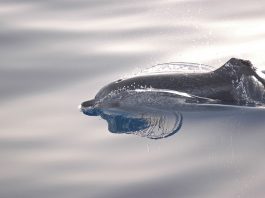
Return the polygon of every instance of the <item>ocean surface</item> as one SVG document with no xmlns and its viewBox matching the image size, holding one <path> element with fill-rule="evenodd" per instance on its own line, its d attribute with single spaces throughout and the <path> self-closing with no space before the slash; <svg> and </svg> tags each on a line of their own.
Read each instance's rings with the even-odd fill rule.
<svg viewBox="0 0 265 198">
<path fill-rule="evenodd" d="M 213 198 L 231 197 L 236 198 L 264 198 L 265 167 L 265 110 L 261 108 L 248 108 L 230 109 L 222 111 L 186 112 L 181 131 L 165 139 L 153 140 L 133 135 L 115 134 L 109 132 L 105 121 L 97 117 L 87 117 L 80 112 L 77 107 L 82 102 L 93 98 L 100 88 L 110 82 L 160 63 L 171 62 L 188 62 L 206 64 L 217 68 L 233 57 L 251 60 L 256 67 L 265 70 L 265 11 L 265 2 L 254 0 L 222 0 L 145 0 L 141 1 L 117 0 L 0 0 L 0 164 L 0 198 L 142 198 Z"/>
</svg>

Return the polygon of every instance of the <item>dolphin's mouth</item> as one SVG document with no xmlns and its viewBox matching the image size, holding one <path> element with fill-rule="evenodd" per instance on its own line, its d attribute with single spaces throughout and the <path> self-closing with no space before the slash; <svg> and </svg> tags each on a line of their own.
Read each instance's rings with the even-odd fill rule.
<svg viewBox="0 0 265 198">
<path fill-rule="evenodd" d="M 80 111 L 87 115 L 92 116 L 98 116 L 100 114 L 100 110 L 99 109 L 95 107 L 95 99 L 91 99 L 93 100 L 86 101 L 82 103 L 79 106 Z"/>
</svg>

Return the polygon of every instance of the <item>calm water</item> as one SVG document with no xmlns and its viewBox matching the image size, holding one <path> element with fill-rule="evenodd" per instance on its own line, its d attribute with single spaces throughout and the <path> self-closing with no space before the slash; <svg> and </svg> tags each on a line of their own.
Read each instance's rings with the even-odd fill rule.
<svg viewBox="0 0 265 198">
<path fill-rule="evenodd" d="M 131 135 L 117 135 L 109 133 L 103 120 L 82 115 L 77 108 L 80 102 L 92 98 L 101 87 L 109 82 L 158 63 L 180 61 L 202 63 L 218 67 L 232 57 L 248 59 L 261 69 L 265 69 L 265 59 L 263 54 L 265 50 L 265 2 L 254 0 L 238 1 L 197 0 L 193 1 L 155 0 L 137 2 L 125 0 L 91 1 L 75 0 L 49 0 L 45 1 L 21 0 L 0 0 L 0 108 L 0 154 L 1 158 L 0 181 L 0 198 L 59 198 L 90 198 L 181 197 L 264 197 L 265 191 L 263 184 L 265 180 L 264 164 L 265 118 L 265 110 L 244 108 L 235 110 L 186 113 L 185 122 L 180 132 L 163 140 L 152 140 Z"/>
</svg>

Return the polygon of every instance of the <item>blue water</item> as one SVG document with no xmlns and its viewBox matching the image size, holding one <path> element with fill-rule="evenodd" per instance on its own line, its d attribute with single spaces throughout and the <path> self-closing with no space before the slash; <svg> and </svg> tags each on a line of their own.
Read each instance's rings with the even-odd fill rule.
<svg viewBox="0 0 265 198">
<path fill-rule="evenodd" d="M 158 140 L 152 140 L 133 135 L 108 133 L 106 121 L 95 117 L 88 117 L 81 114 L 77 108 L 81 101 L 91 99 L 101 87 L 110 82 L 160 63 L 179 61 L 201 63 L 218 67 L 232 57 L 248 59 L 264 70 L 265 60 L 263 54 L 265 50 L 264 30 L 264 3 L 256 0 L 214 1 L 210 0 L 190 1 L 153 1 L 146 0 L 139 2 L 112 0 L 107 1 L 59 0 L 50 1 L 16 0 L 0 0 L 0 20 L 1 24 L 0 43 L 0 106 L 0 154 L 1 158 L 0 181 L 0 197 L 7 198 L 56 198 L 60 197 L 119 198 L 150 197 L 154 198 L 169 197 L 264 197 L 265 191 L 263 187 L 265 176 L 264 168 L 265 162 L 263 158 L 265 137 L 264 111 L 260 109 L 246 108 L 224 111 L 188 112 L 183 114 L 183 124 L 181 130 L 173 136 Z"/>
</svg>

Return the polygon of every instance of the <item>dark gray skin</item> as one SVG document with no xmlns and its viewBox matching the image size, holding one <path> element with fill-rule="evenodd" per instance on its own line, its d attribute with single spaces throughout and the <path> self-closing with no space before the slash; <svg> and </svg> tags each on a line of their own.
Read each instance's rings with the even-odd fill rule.
<svg viewBox="0 0 265 198">
<path fill-rule="evenodd" d="M 214 71 L 205 73 L 197 73 L 163 74 L 144 76 L 138 76 L 126 79 L 113 82 L 104 87 L 99 91 L 94 100 L 87 101 L 82 103 L 82 108 L 91 107 L 94 103 L 94 101 L 104 97 L 113 91 L 122 89 L 125 87 L 126 90 L 131 90 L 138 89 L 142 87 L 152 88 L 157 89 L 162 89 L 173 90 L 190 94 L 191 95 L 218 100 L 221 104 L 236 105 L 240 105 L 240 101 L 238 101 L 238 97 L 234 94 L 234 90 L 233 83 L 238 82 L 242 75 L 248 77 L 253 76 L 258 82 L 259 80 L 261 86 L 265 87 L 265 79 L 258 75 L 255 68 L 253 66 L 250 61 L 233 58 L 226 63 L 221 67 Z"/>
</svg>

